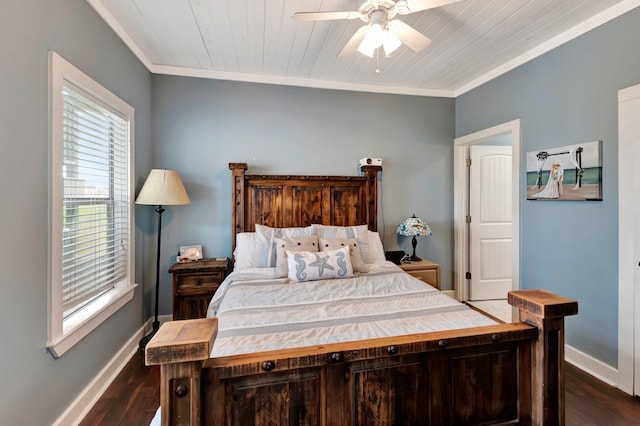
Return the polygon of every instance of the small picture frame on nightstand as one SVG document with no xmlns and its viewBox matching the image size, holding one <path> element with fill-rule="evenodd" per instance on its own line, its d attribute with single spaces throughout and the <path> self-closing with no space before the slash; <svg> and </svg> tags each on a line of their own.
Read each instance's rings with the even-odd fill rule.
<svg viewBox="0 0 640 426">
<path fill-rule="evenodd" d="M 192 245 L 188 246 L 181 246 L 180 249 L 178 261 L 181 262 L 192 261 L 199 260 L 203 258 L 203 254 L 201 245 Z"/>
</svg>

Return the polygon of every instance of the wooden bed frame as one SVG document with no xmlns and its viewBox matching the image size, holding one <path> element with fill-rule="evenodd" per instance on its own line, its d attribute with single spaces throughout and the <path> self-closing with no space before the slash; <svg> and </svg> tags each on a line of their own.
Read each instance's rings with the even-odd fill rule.
<svg viewBox="0 0 640 426">
<path fill-rule="evenodd" d="M 217 334 L 217 318 L 166 322 L 145 349 L 147 365 L 161 364 L 161 413 L 163 425 L 451 425 L 519 424 L 528 425 L 564 425 L 564 316 L 577 314 L 577 302 L 539 290 L 509 292 L 508 302 L 519 309 L 522 322 L 517 323 L 340 343 L 216 358 L 208 358 Z M 252 231 L 257 223 L 278 227 L 308 225 L 314 223 L 341 225 L 368 224 L 371 230 L 377 230 L 377 176 L 381 166 L 363 166 L 364 175 L 347 177 L 246 175 L 246 163 L 229 164 L 233 174 L 233 245 L 236 233 Z"/>
</svg>

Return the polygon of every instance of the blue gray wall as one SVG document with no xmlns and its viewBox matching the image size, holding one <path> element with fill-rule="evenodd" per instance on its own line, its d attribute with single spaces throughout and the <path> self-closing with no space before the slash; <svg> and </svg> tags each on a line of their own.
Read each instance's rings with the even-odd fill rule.
<svg viewBox="0 0 640 426">
<path fill-rule="evenodd" d="M 636 54 L 640 39 L 640 10 L 636 9 L 456 99 L 456 137 L 518 118 L 522 119 L 522 203 L 521 207 L 522 245 L 521 284 L 523 288 L 543 288 L 578 300 L 580 314 L 567 320 L 567 340 L 570 345 L 612 366 L 617 366 L 618 292 L 617 125 L 617 90 L 640 83 L 640 56 Z M 603 202 L 550 202 L 525 200 L 525 154 L 530 151 L 586 142 L 601 139 L 603 150 Z"/>
<path fill-rule="evenodd" d="M 144 176 L 150 167 L 150 77 L 148 72 L 84 0 L 31 0 L 4 3 L 0 15 L 0 138 L 0 224 L 1 228 L 0 261 L 0 285 L 2 292 L 0 299 L 0 376 L 5 384 L 0 401 L 0 425 L 47 425 L 55 421 L 125 343 L 141 326 L 145 318 L 141 290 L 136 290 L 134 300 L 59 359 L 55 359 L 46 351 L 47 327 L 48 143 L 48 50 L 52 49 L 136 108 L 136 167 Z M 136 253 L 140 253 L 144 239 L 138 230 Z M 142 267 L 137 267 L 137 281 L 142 282 Z"/>
<path fill-rule="evenodd" d="M 410 250 L 410 243 L 395 236 L 396 224 L 414 212 L 431 224 L 435 236 L 420 240 L 417 254 L 442 264 L 444 289 L 451 289 L 452 241 L 452 138 L 521 117 L 523 128 L 523 171 L 525 151 L 599 139 L 603 141 L 604 201 L 596 203 L 522 201 L 522 286 L 545 288 L 580 300 L 580 317 L 568 321 L 568 343 L 610 364 L 616 366 L 617 332 L 617 90 L 640 82 L 640 58 L 632 53 L 639 44 L 640 11 L 634 11 L 455 100 L 428 98 L 308 89 L 162 76 L 151 76 L 84 0 L 34 0 L 7 4 L 0 15 L 0 76 L 0 200 L 0 220 L 2 224 L 0 321 L 4 326 L 0 336 L 0 375 L 11 387 L 0 400 L 0 424 L 51 424 L 152 313 L 150 303 L 154 276 L 156 215 L 148 205 L 136 207 L 136 281 L 141 284 L 133 301 L 57 361 L 44 350 L 47 337 L 47 199 L 48 173 L 47 50 L 53 49 L 136 108 L 136 181 L 138 189 L 151 167 L 175 168 L 180 172 L 193 202 L 190 206 L 169 207 L 163 218 L 161 314 L 171 313 L 171 280 L 166 272 L 179 245 L 203 244 L 206 256 L 230 256 L 231 182 L 227 162 L 248 162 L 251 172 L 299 174 L 356 174 L 358 159 L 366 156 L 383 157 L 381 228 L 386 248 Z"/>
<path fill-rule="evenodd" d="M 384 223 L 379 227 L 387 249 L 400 248 L 411 252 L 410 240 L 396 238 L 395 231 L 398 224 L 415 212 L 433 227 L 433 237 L 419 239 L 417 254 L 441 264 L 443 268 L 443 288 L 451 289 L 452 241 L 452 144 L 454 128 L 454 100 L 448 99 L 336 91 L 154 75 L 152 79 L 152 109 L 154 144 L 154 166 L 179 170 L 192 201 L 192 205 L 170 207 L 163 219 L 163 249 L 161 312 L 171 313 L 171 278 L 166 272 L 180 245 L 202 244 L 205 257 L 231 256 L 231 178 L 228 162 L 247 162 L 251 173 L 342 175 L 356 175 L 358 159 L 365 157 L 382 157 L 383 169 L 381 178 L 382 204 L 379 212 Z"/>
</svg>

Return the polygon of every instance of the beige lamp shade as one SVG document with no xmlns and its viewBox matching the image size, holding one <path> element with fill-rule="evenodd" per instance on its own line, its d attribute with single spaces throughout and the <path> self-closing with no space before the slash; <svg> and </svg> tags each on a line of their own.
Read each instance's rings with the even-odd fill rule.
<svg viewBox="0 0 640 426">
<path fill-rule="evenodd" d="M 156 169 L 152 169 L 139 193 L 135 203 L 146 205 L 183 205 L 190 204 L 190 200 L 178 172 L 173 170 Z"/>
</svg>

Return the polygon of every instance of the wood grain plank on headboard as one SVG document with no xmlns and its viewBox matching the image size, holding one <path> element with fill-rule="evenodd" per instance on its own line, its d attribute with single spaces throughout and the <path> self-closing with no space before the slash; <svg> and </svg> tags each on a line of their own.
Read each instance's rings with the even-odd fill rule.
<svg viewBox="0 0 640 426">
<path fill-rule="evenodd" d="M 377 208 L 378 204 L 377 193 L 377 182 L 378 172 L 382 172 L 382 166 L 365 165 L 360 168 L 364 172 L 367 181 L 366 186 L 366 195 L 365 199 L 367 204 L 369 229 L 372 231 L 377 231 Z"/>
<path fill-rule="evenodd" d="M 248 167 L 246 163 L 229 163 L 229 167 L 232 171 L 232 250 L 235 250 L 236 244 L 236 234 L 244 228 L 244 201 L 245 197 L 244 190 L 244 174 Z"/>
<path fill-rule="evenodd" d="M 342 226 L 367 224 L 370 230 L 377 231 L 377 176 L 381 166 L 362 166 L 363 176 L 261 175 L 246 175 L 247 163 L 230 163 L 229 167 L 233 172 L 232 211 L 232 243 L 235 250 L 236 233 L 254 231 L 256 223 L 273 227 L 288 227 L 307 226 L 315 223 Z"/>
</svg>

